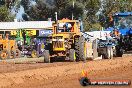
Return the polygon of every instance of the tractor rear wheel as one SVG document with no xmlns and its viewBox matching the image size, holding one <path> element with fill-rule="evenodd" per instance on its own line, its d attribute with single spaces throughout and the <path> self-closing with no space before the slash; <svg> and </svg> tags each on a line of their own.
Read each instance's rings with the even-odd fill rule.
<svg viewBox="0 0 132 88">
<path fill-rule="evenodd" d="M 31 57 L 34 58 L 38 58 L 39 57 L 39 53 L 35 50 L 32 50 L 31 53 Z"/>
<path fill-rule="evenodd" d="M 75 45 L 75 53 L 76 61 L 79 61 L 80 60 L 79 55 L 79 36 L 78 36 L 74 38 L 75 43 L 74 47 Z"/>
<path fill-rule="evenodd" d="M 0 53 L 0 59 L 5 60 L 6 59 L 10 59 L 10 52 L 7 51 L 9 50 L 2 50 Z"/>
<path fill-rule="evenodd" d="M 123 49 L 118 46 L 116 46 L 116 57 L 122 57 L 123 53 Z"/>
<path fill-rule="evenodd" d="M 69 60 L 73 62 L 77 61 L 76 60 L 75 54 L 75 50 L 74 49 L 70 49 L 69 54 Z"/>
<path fill-rule="evenodd" d="M 20 58 L 21 56 L 21 51 L 18 49 L 16 49 L 16 56 L 15 54 L 16 58 Z"/>
<path fill-rule="evenodd" d="M 45 50 L 44 53 L 44 62 L 46 63 L 50 63 L 50 55 L 49 50 Z"/>
<path fill-rule="evenodd" d="M 82 61 L 86 61 L 86 45 L 85 38 L 82 36 L 80 36 L 79 41 L 79 57 Z"/>
</svg>

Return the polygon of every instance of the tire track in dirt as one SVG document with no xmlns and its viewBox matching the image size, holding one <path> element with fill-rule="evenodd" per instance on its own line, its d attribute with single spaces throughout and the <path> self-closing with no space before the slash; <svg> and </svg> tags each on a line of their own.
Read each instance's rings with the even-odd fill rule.
<svg viewBox="0 0 132 88">
<path fill-rule="evenodd" d="M 80 77 L 81 73 L 81 72 L 79 73 L 70 75 L 55 77 L 50 78 L 46 80 L 47 79 L 43 80 L 36 80 L 31 83 L 29 83 L 30 80 L 26 80 L 26 82 L 28 82 L 28 86 L 27 84 L 23 84 L 11 86 L 14 88 L 24 88 L 22 87 L 27 88 L 84 88 L 80 86 L 78 79 Z M 132 70 L 132 65 L 126 65 L 128 66 L 120 67 L 116 67 L 112 69 L 100 70 L 97 71 L 95 70 L 91 72 L 87 69 L 89 78 L 94 79 L 132 79 L 132 75 L 131 68 Z M 105 86 L 99 87 L 101 86 L 97 86 L 94 88 L 124 88 L 124 86 Z M 125 86 L 125 88 L 131 88 L 131 86 Z M 93 86 L 91 87 L 87 87 L 89 88 L 93 88 Z M 11 88 L 10 86 L 9 88 Z"/>
<path fill-rule="evenodd" d="M 47 80 L 51 78 L 56 78 L 70 75 L 79 74 L 80 74 L 80 73 L 82 69 L 87 70 L 88 70 L 89 75 L 90 74 L 94 74 L 93 75 L 97 73 L 98 72 L 100 73 L 102 71 L 108 72 L 106 71 L 115 69 L 115 73 L 117 69 L 118 71 L 118 68 L 122 67 L 129 66 L 131 67 L 132 63 L 132 61 L 131 57 L 126 57 L 128 58 L 120 58 L 108 60 L 91 61 L 85 63 L 81 62 L 65 64 L 66 65 L 62 64 L 56 65 L 54 63 L 52 67 L 52 64 L 45 64 L 48 66 L 46 67 L 34 69 L 32 69 L 21 71 L 17 71 L 5 73 L 1 73 L 0 76 L 1 81 L 0 82 L 0 87 L 4 87 L 16 85 L 25 84 L 26 81 L 27 83 L 26 82 L 27 86 L 30 82 L 34 81 L 39 82 L 37 81 Z"/>
</svg>

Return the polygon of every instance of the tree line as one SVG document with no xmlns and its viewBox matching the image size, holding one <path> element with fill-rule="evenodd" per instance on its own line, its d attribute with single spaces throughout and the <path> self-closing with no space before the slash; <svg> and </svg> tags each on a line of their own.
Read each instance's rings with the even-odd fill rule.
<svg viewBox="0 0 132 88">
<path fill-rule="evenodd" d="M 0 0 L 0 21 L 13 21 L 13 19 L 15 16 L 15 14 L 12 14 L 11 11 L 14 6 L 16 8 L 16 12 L 18 10 L 20 6 L 23 6 L 24 8 L 25 13 L 23 14 L 22 15 L 23 20 L 27 21 L 31 20 L 32 21 L 38 21 L 47 20 L 48 18 L 52 18 L 52 20 L 55 20 L 55 12 L 59 13 L 58 14 L 58 19 L 67 18 L 71 19 L 72 17 L 72 12 L 74 17 L 74 19 L 82 19 L 84 24 L 84 28 L 86 31 L 89 30 L 97 29 L 97 30 L 102 27 L 108 26 L 109 22 L 109 14 L 110 14 L 121 11 L 132 11 L 132 1 L 130 0 L 93 0 L 34 0 L 35 2 L 35 4 L 33 5 L 31 4 L 31 0 Z M 99 9 L 101 13 L 97 15 L 97 14 L 99 11 Z"/>
</svg>

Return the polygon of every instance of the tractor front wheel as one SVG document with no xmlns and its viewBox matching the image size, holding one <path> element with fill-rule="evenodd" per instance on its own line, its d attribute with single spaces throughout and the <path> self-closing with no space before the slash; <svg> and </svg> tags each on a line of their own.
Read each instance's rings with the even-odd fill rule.
<svg viewBox="0 0 132 88">
<path fill-rule="evenodd" d="M 118 46 L 116 46 L 116 57 L 122 57 L 123 55 L 123 49 Z"/>
<path fill-rule="evenodd" d="M 69 54 L 69 60 L 73 62 L 77 61 L 76 60 L 75 54 L 75 50 L 74 49 L 70 49 Z"/>
<path fill-rule="evenodd" d="M 74 47 L 75 45 L 75 53 L 76 61 L 79 61 L 80 60 L 79 55 L 79 36 L 76 36 L 74 39 L 75 43 Z"/>
<path fill-rule="evenodd" d="M 50 55 L 49 50 L 45 50 L 44 53 L 44 62 L 46 63 L 50 63 Z"/>
</svg>

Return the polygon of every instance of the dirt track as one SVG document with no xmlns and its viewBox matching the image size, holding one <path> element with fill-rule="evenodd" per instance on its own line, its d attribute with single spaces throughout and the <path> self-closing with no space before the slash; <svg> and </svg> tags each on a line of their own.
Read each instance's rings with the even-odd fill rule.
<svg viewBox="0 0 132 88">
<path fill-rule="evenodd" d="M 7 64 L 1 63 L 0 66 L 0 79 L 1 79 L 0 83 L 0 87 L 15 88 L 84 88 L 80 86 L 78 79 L 80 77 L 82 69 L 83 69 L 89 72 L 88 73 L 89 78 L 94 79 L 128 79 L 132 80 L 132 56 L 126 56 L 122 58 L 117 58 L 110 60 L 103 60 L 93 61 L 89 61 L 85 63 L 81 62 L 57 62 L 49 64 L 40 63 L 28 64 Z M 104 86 L 94 86 L 94 88 L 120 88 L 132 88 L 132 86 L 115 86 L 117 87 L 111 86 L 106 87 Z M 89 88 L 93 87 L 91 86 L 92 87 L 87 87 Z"/>
</svg>

